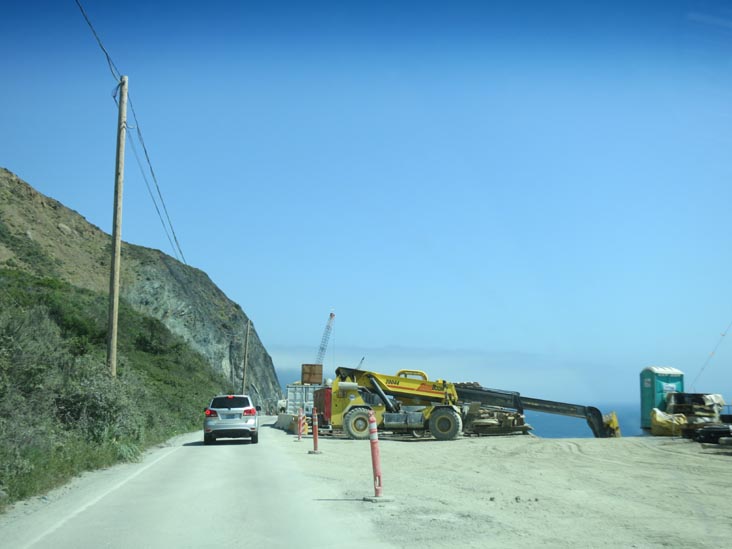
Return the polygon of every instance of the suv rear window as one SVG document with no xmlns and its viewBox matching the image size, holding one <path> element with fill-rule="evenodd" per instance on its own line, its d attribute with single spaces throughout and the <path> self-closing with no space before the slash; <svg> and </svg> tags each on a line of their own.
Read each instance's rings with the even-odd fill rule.
<svg viewBox="0 0 732 549">
<path fill-rule="evenodd" d="M 235 396 L 233 397 L 215 397 L 212 401 L 210 407 L 215 409 L 222 408 L 241 408 L 250 407 L 251 405 L 248 397 L 242 396 Z"/>
</svg>

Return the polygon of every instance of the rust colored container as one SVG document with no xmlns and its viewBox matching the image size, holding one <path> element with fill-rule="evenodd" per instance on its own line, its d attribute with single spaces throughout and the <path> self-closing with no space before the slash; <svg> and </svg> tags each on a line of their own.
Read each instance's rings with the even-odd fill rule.
<svg viewBox="0 0 732 549">
<path fill-rule="evenodd" d="M 331 422 L 331 411 L 332 391 L 331 387 L 324 387 L 319 389 L 315 390 L 313 399 L 314 405 L 317 409 L 321 417 L 325 420 L 323 426 L 329 426 Z"/>
<path fill-rule="evenodd" d="M 322 364 L 302 364 L 301 373 L 301 383 L 305 384 L 309 384 L 318 385 L 322 384 L 323 377 L 322 372 L 323 368 Z"/>
</svg>

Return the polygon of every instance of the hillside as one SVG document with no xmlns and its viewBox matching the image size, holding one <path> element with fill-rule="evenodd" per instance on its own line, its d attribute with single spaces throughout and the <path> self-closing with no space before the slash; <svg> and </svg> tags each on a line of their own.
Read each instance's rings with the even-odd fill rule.
<svg viewBox="0 0 732 549">
<path fill-rule="evenodd" d="M 227 379 L 235 387 L 241 387 L 248 318 L 240 306 L 229 299 L 204 272 L 184 264 L 157 250 L 124 243 L 122 249 L 121 299 L 135 310 L 158 320 L 202 355 L 213 371 Z M 23 271 L 36 276 L 59 279 L 79 288 L 102 294 L 108 293 L 111 246 L 111 237 L 63 204 L 38 192 L 10 171 L 0 167 L 0 267 Z M 280 387 L 272 361 L 253 327 L 248 347 L 247 388 L 266 408 L 280 397 Z"/>
<path fill-rule="evenodd" d="M 81 289 L 55 278 L 40 278 L 23 271 L 0 268 L 0 511 L 5 503 L 40 493 L 65 482 L 79 472 L 137 459 L 142 451 L 175 435 L 201 428 L 201 408 L 211 395 L 229 388 L 229 382 L 211 369 L 203 357 L 157 320 L 136 311 L 125 302 L 120 303 L 119 369 L 117 378 L 111 378 L 106 362 L 107 297 L 102 293 Z"/>
</svg>

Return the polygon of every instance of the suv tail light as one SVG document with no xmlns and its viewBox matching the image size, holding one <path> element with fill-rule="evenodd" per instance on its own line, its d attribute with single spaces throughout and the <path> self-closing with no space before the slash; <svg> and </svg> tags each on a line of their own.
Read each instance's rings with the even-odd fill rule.
<svg viewBox="0 0 732 549">
<path fill-rule="evenodd" d="M 252 416 L 256 415 L 256 409 L 254 408 L 247 408 L 242 411 L 242 415 L 245 416 Z"/>
<path fill-rule="evenodd" d="M 209 408 L 206 408 L 205 412 L 205 416 L 208 417 L 218 417 L 218 413 L 216 411 Z"/>
</svg>

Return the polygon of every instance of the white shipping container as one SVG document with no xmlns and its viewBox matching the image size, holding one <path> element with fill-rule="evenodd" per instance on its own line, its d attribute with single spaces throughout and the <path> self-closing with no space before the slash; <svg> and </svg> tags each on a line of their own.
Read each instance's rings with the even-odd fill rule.
<svg viewBox="0 0 732 549">
<path fill-rule="evenodd" d="M 310 385 L 292 384 L 287 386 L 287 406 L 286 413 L 296 415 L 301 407 L 306 415 L 310 415 L 312 412 L 314 393 L 317 389 L 325 387 L 325 385 Z"/>
</svg>

